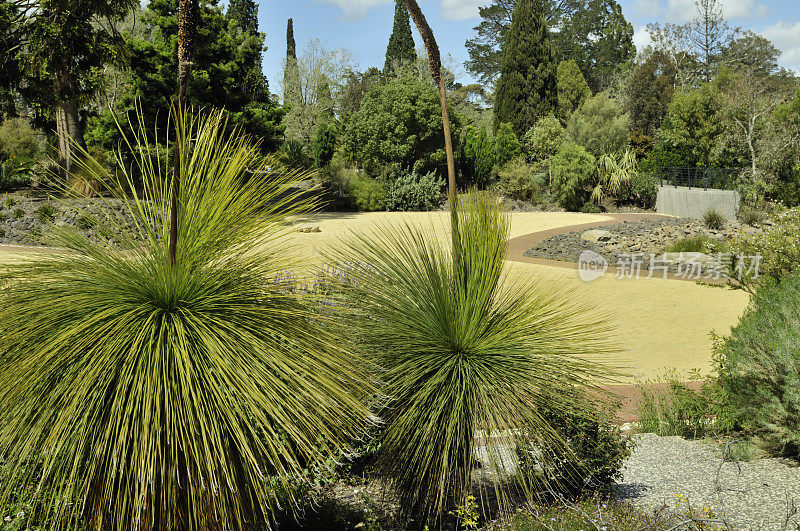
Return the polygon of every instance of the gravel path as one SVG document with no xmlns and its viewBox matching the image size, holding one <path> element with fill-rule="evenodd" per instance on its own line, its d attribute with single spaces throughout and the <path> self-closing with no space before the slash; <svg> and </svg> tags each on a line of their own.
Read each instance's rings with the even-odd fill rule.
<svg viewBox="0 0 800 531">
<path fill-rule="evenodd" d="M 688 502 L 695 509 L 709 508 L 716 514 L 728 514 L 727 520 L 734 529 L 763 530 L 800 529 L 800 513 L 792 516 L 788 527 L 784 528 L 788 507 L 787 498 L 800 508 L 800 467 L 788 461 L 779 459 L 760 459 L 744 463 L 723 462 L 719 451 L 706 442 L 685 440 L 679 437 L 662 437 L 652 434 L 637 435 L 637 446 L 633 454 L 626 462 L 623 479 L 616 488 L 618 496 L 646 509 L 657 509 L 666 506 L 673 509 L 678 505 L 685 511 Z M 685 501 L 681 502 L 675 495 L 680 495 Z"/>
</svg>

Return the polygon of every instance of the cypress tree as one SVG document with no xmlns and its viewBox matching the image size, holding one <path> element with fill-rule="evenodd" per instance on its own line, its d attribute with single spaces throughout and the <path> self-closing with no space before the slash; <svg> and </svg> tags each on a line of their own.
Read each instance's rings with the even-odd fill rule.
<svg viewBox="0 0 800 531">
<path fill-rule="evenodd" d="M 257 36 L 258 32 L 257 5 L 253 0 L 230 0 L 227 12 L 228 18 L 235 21 L 237 25 L 244 33 Z"/>
<path fill-rule="evenodd" d="M 284 75 L 284 104 L 297 105 L 301 102 L 299 70 L 296 53 L 296 48 L 293 29 L 293 20 L 289 18 L 287 24 L 287 44 L 286 61 Z"/>
<path fill-rule="evenodd" d="M 512 125 L 517 136 L 521 136 L 541 118 L 554 111 L 557 105 L 557 87 L 556 64 L 545 17 L 545 7 L 542 0 L 519 0 L 513 12 L 511 26 L 502 52 L 501 75 L 497 85 L 496 98 L 494 110 L 496 124 L 507 122 Z"/>
<path fill-rule="evenodd" d="M 416 59 L 416 52 L 411 28 L 409 18 L 409 13 L 405 5 L 402 0 L 395 0 L 395 8 L 393 28 L 387 47 L 385 60 L 384 73 L 389 74 L 394 73 L 394 65 L 400 65 L 414 62 Z"/>
</svg>

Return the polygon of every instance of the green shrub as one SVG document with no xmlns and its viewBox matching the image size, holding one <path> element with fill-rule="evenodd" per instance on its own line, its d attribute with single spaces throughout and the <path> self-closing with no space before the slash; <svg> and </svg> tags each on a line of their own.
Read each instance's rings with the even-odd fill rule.
<svg viewBox="0 0 800 531">
<path fill-rule="evenodd" d="M 8 197 L 3 201 L 3 205 L 7 208 L 11 208 L 14 207 L 17 203 L 16 199 L 12 197 Z"/>
<path fill-rule="evenodd" d="M 13 212 L 13 218 L 15 219 L 19 219 L 23 217 L 24 215 L 24 210 L 21 208 L 16 208 Z"/>
<path fill-rule="evenodd" d="M 41 144 L 28 120 L 21 118 L 10 118 L 0 124 L 0 159 L 10 159 L 15 158 L 32 160 L 38 155 L 41 150 Z"/>
<path fill-rule="evenodd" d="M 50 223 L 54 221 L 57 210 L 53 205 L 48 203 L 44 203 L 37 208 L 35 215 L 39 222 L 44 223 Z"/>
<path fill-rule="evenodd" d="M 624 113 L 620 105 L 605 91 L 587 99 L 571 116 L 567 122 L 566 129 L 572 139 L 596 157 L 625 150 L 630 140 L 630 122 L 628 114 Z"/>
<path fill-rule="evenodd" d="M 714 410 L 714 401 L 703 390 L 697 391 L 687 386 L 677 373 L 673 371 L 666 377 L 667 389 L 663 392 L 659 393 L 654 390 L 651 382 L 646 382 L 639 385 L 640 400 L 637 405 L 638 430 L 643 433 L 653 433 L 663 436 L 669 436 L 676 435 L 684 437 L 698 438 L 709 434 L 712 428 L 711 417 Z M 695 373 L 687 377 L 691 381 L 699 381 L 699 376 Z"/>
<path fill-rule="evenodd" d="M 759 437 L 770 452 L 800 457 L 800 341 L 800 270 L 785 276 L 779 282 L 770 279 L 757 290 L 750 305 L 729 337 L 717 343 L 715 358 L 718 376 L 717 383 L 722 391 L 724 419 L 727 423 L 740 426 L 747 432 Z"/>
<path fill-rule="evenodd" d="M 532 167 L 526 162 L 524 157 L 519 157 L 507 163 L 497 170 L 497 186 L 499 191 L 505 196 L 522 201 L 527 201 L 533 203 L 537 202 L 541 192 L 541 188 L 534 175 Z"/>
<path fill-rule="evenodd" d="M 15 156 L 5 160 L 0 160 L 0 190 L 10 190 L 25 186 L 29 184 L 31 180 L 31 172 L 35 163 L 35 159 L 26 157 L 17 157 Z"/>
<path fill-rule="evenodd" d="M 444 182 L 434 171 L 424 175 L 414 173 L 402 172 L 398 178 L 391 184 L 389 192 L 386 198 L 386 206 L 389 210 L 408 211 L 428 211 L 439 207 L 442 202 L 442 190 Z"/>
<path fill-rule="evenodd" d="M 591 201 L 586 203 L 581 207 L 580 212 L 585 213 L 602 213 L 602 208 L 596 202 Z"/>
<path fill-rule="evenodd" d="M 465 131 L 464 139 L 461 144 L 461 179 L 460 186 L 466 188 L 474 186 L 483 189 L 487 184 L 494 166 L 495 158 L 495 149 L 494 140 L 490 137 L 485 128 L 478 130 L 471 126 Z"/>
<path fill-rule="evenodd" d="M 298 169 L 306 169 L 312 166 L 312 160 L 308 155 L 304 146 L 303 143 L 297 140 L 288 140 L 283 145 L 281 151 L 281 163 L 289 168 Z"/>
<path fill-rule="evenodd" d="M 522 147 L 515 133 L 511 124 L 507 123 L 501 123 L 495 135 L 495 164 L 501 166 L 522 154 Z"/>
<path fill-rule="evenodd" d="M 551 159 L 552 190 L 559 204 L 565 209 L 576 211 L 589 201 L 590 195 L 588 188 L 593 184 L 592 180 L 595 170 L 595 157 L 584 148 L 574 143 L 568 142 L 562 146 L 561 150 Z"/>
<path fill-rule="evenodd" d="M 553 114 L 549 114 L 538 121 L 523 137 L 523 148 L 528 161 L 533 162 L 539 162 L 546 161 L 553 157 L 569 139 L 569 137 L 566 131 L 559 121 Z"/>
<path fill-rule="evenodd" d="M 654 208 L 656 203 L 658 190 L 658 179 L 650 173 L 640 171 L 633 174 L 627 184 L 623 185 L 619 198 L 620 202 L 629 204 L 633 204 L 641 208 L 648 209 Z"/>
<path fill-rule="evenodd" d="M 542 466 L 541 447 L 530 446 L 517 448 L 517 455 L 522 473 L 534 477 L 544 470 L 551 474 L 549 485 L 558 492 L 571 496 L 608 488 L 621 477 L 622 467 L 625 459 L 630 456 L 634 442 L 622 433 L 614 423 L 614 410 L 598 410 L 597 405 L 588 399 L 583 391 L 575 390 L 575 395 L 580 398 L 573 403 L 562 404 L 560 398 L 552 397 L 544 407 L 543 416 L 568 445 L 562 447 L 544 448 L 545 452 L 550 452 L 549 461 L 557 465 L 553 467 Z"/>
<path fill-rule="evenodd" d="M 738 215 L 741 222 L 751 226 L 760 226 L 766 219 L 766 214 L 761 210 L 757 208 L 745 205 L 740 208 Z"/>
<path fill-rule="evenodd" d="M 352 206 L 358 210 L 368 212 L 385 210 L 387 195 L 385 186 L 379 181 L 366 175 L 363 171 L 356 170 L 352 170 L 349 175 L 347 182 L 348 190 L 348 196 Z"/>
<path fill-rule="evenodd" d="M 727 223 L 727 219 L 718 211 L 714 209 L 708 209 L 703 215 L 703 221 L 706 228 L 713 230 L 720 230 L 724 229 Z"/>
<path fill-rule="evenodd" d="M 324 168 L 330 163 L 334 155 L 336 146 L 336 140 L 337 130 L 336 125 L 324 120 L 318 127 L 313 138 L 311 150 L 314 161 L 317 168 Z"/>
<path fill-rule="evenodd" d="M 666 252 L 677 253 L 703 253 L 707 254 L 726 253 L 730 251 L 729 247 L 727 243 L 719 240 L 712 239 L 704 235 L 683 239 L 676 242 L 669 247 Z"/>
<path fill-rule="evenodd" d="M 762 233 L 741 236 L 733 240 L 731 247 L 735 255 L 754 256 L 761 256 L 758 273 L 759 277 L 768 276 L 778 280 L 794 272 L 800 265 L 800 218 L 800 206 L 786 211 L 774 217 L 772 226 L 765 227 Z M 743 280 L 745 284 L 757 281 L 755 277 L 755 271 L 750 271 L 746 264 L 742 264 Z"/>
<path fill-rule="evenodd" d="M 359 436 L 368 414 L 361 399 L 373 393 L 363 365 L 327 317 L 313 309 L 320 297 L 287 292 L 276 277 L 293 263 L 286 253 L 285 228 L 314 204 L 301 193 L 289 193 L 305 175 L 282 168 L 276 157 L 266 157 L 244 137 L 228 131 L 223 113 L 171 119 L 171 136 L 193 164 L 181 166 L 180 208 L 175 259 L 169 260 L 170 208 L 170 164 L 161 166 L 136 144 L 146 141 L 147 130 L 137 130 L 132 144 L 138 167 L 144 169 L 143 190 L 132 191 L 133 176 L 125 173 L 119 181 L 129 187 L 114 192 L 119 208 L 97 198 L 85 210 L 100 210 L 98 231 L 113 242 L 94 243 L 75 227 L 61 227 L 53 236 L 70 253 L 49 253 L 31 261 L 3 264 L 5 279 L 0 286 L 0 383 L 0 451 L 8 474 L 0 485 L 0 504 L 19 495 L 29 500 L 46 500 L 38 514 L 42 529 L 75 529 L 85 523 L 104 530 L 154 529 L 270 528 L 273 511 L 298 505 L 296 499 L 278 499 L 279 492 L 289 491 L 308 463 L 333 458 Z M 132 234 L 117 208 L 133 218 L 141 233 Z"/>
<path fill-rule="evenodd" d="M 345 286 L 359 306 L 339 315 L 356 341 L 378 367 L 386 401 L 380 411 L 384 426 L 376 469 L 397 491 L 402 512 L 419 515 L 417 521 L 440 518 L 480 487 L 485 495 L 505 489 L 503 455 L 519 446 L 553 449 L 549 455 L 566 455 L 555 450 L 563 439 L 542 412 L 552 396 L 562 397 L 560 404 L 567 408 L 573 395 L 570 391 L 599 377 L 591 372 L 604 370 L 602 364 L 586 364 L 583 357 L 611 352 L 603 319 L 568 294 L 566 286 L 537 283 L 503 285 L 504 262 L 509 239 L 510 215 L 502 211 L 493 196 L 471 192 L 464 206 L 454 205 L 457 222 L 451 245 L 445 245 L 433 232 L 412 224 L 382 229 L 374 236 L 351 241 L 340 251 L 339 267 L 350 274 Z M 521 491 L 532 495 L 533 479 L 520 473 Z M 544 458 L 544 467 L 557 466 Z M 480 479 L 475 472 L 480 465 Z"/>
</svg>

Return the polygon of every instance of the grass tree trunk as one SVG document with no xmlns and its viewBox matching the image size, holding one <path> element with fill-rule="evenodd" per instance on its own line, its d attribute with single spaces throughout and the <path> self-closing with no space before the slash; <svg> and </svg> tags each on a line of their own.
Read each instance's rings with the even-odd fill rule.
<svg viewBox="0 0 800 531">
<path fill-rule="evenodd" d="M 417 0 L 403 0 L 420 34 L 426 49 L 429 61 L 431 74 L 438 88 L 443 124 L 443 129 L 447 160 L 448 182 L 448 197 L 451 214 L 451 230 L 453 241 L 454 260 L 458 263 L 458 246 L 456 240 L 457 233 L 458 235 L 456 210 L 457 196 L 454 156 L 450 124 L 447 106 L 445 86 L 441 74 L 441 61 L 440 52 L 433 33 L 418 5 Z"/>
<path fill-rule="evenodd" d="M 178 36 L 178 76 L 179 86 L 177 100 L 178 114 L 185 112 L 187 87 L 192 64 L 192 59 L 198 7 L 197 0 L 180 0 L 179 9 Z M 180 152 L 178 143 L 176 138 L 174 153 L 173 178 L 170 213 L 169 256 L 170 265 L 174 266 L 175 262 L 177 242 L 177 227 L 178 201 L 180 181 Z"/>
</svg>

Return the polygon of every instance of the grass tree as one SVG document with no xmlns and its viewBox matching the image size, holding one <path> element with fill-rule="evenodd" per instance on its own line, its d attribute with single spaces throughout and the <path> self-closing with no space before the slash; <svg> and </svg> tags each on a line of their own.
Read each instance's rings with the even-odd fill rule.
<svg viewBox="0 0 800 531">
<path fill-rule="evenodd" d="M 494 196 L 472 192 L 463 206 L 455 205 L 457 220 L 453 252 L 423 228 L 414 226 L 391 227 L 354 240 L 339 257 L 353 299 L 358 301 L 356 314 L 346 316 L 357 342 L 380 368 L 387 402 L 381 412 L 384 426 L 378 458 L 379 468 L 399 492 L 405 512 L 436 520 L 466 499 L 477 485 L 494 495 L 504 509 L 509 509 L 511 487 L 508 466 L 516 448 L 540 447 L 568 461 L 572 458 L 559 434 L 546 419 L 545 412 L 553 409 L 552 396 L 564 397 L 564 404 L 569 404 L 573 387 L 590 388 L 600 381 L 604 368 L 596 359 L 613 350 L 606 340 L 606 324 L 561 285 L 516 279 L 509 283 L 504 263 L 509 236 L 510 215 L 501 211 Z M 520 477 L 514 488 L 532 500 L 541 478 Z M 545 476 L 550 465 L 546 460 L 540 463 Z M 451 252 L 459 253 L 460 260 L 454 262 Z"/>
<path fill-rule="evenodd" d="M 4 266 L 0 294 L 0 449 L 5 462 L 0 498 L 1 506 L 21 493 L 34 493 L 35 515 L 43 528 L 144 529 L 243 529 L 268 525 L 280 492 L 291 493 L 290 484 L 308 462 L 328 458 L 364 425 L 366 411 L 359 398 L 368 392 L 361 364 L 326 327 L 326 318 L 277 280 L 292 264 L 282 237 L 292 216 L 312 206 L 291 190 L 301 175 L 283 169 L 234 130 L 231 134 L 221 112 L 203 116 L 172 115 L 181 189 L 173 189 L 170 163 L 159 158 L 141 123 L 127 137 L 136 162 L 117 175 L 95 174 L 117 196 L 114 202 L 99 199 L 83 213 L 101 237 L 94 241 L 76 229 L 53 227 L 55 242 L 69 252 L 45 254 L 29 262 Z M 180 205 L 176 226 L 170 223 L 170 206 L 174 191 Z M 174 262 L 170 260 L 170 228 L 175 227 L 178 240 Z M 96 171 L 101 165 L 86 163 L 85 172 Z M 134 186 L 140 174 L 144 185 Z"/>
</svg>

